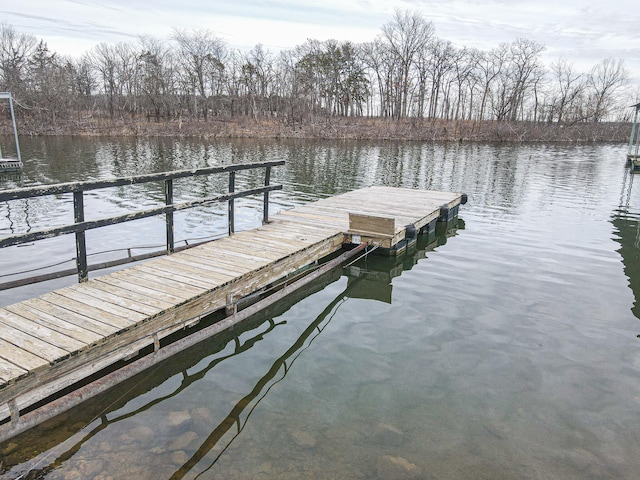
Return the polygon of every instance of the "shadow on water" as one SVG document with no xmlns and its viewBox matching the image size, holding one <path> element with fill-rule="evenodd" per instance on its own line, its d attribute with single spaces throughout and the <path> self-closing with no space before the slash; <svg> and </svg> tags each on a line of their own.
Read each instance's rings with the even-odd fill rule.
<svg viewBox="0 0 640 480">
<path fill-rule="evenodd" d="M 346 287 L 335 296 L 312 322 L 297 336 L 284 353 L 273 360 L 269 369 L 256 381 L 251 390 L 234 403 L 229 413 L 206 434 L 206 438 L 190 451 L 189 457 L 173 472 L 163 471 L 167 478 L 176 479 L 195 474 L 194 468 L 205 459 L 208 464 L 199 466 L 196 477 L 213 468 L 219 459 L 243 431 L 255 409 L 274 386 L 283 381 L 298 358 L 327 327 L 340 304 L 350 298 L 367 299 L 391 303 L 392 279 L 411 269 L 431 251 L 447 242 L 447 238 L 456 235 L 457 229 L 464 229 L 463 219 L 457 219 L 447 224 L 438 224 L 435 232 L 418 236 L 417 242 L 397 257 L 367 256 L 342 269 L 336 269 L 324 275 L 305 289 L 300 290 L 246 321 L 240 326 L 210 338 L 174 356 L 155 367 L 124 382 L 68 412 L 0 445 L 0 477 L 5 478 L 20 478 L 27 479 L 46 478 L 53 472 L 63 467 L 86 445 L 108 428 L 149 411 L 154 407 L 176 397 L 225 362 L 248 352 L 268 336 L 274 334 L 288 322 L 277 319 L 299 302 L 337 281 L 345 274 L 347 278 Z M 165 394 L 152 393 L 155 389 L 164 390 L 162 386 L 175 376 L 180 377 L 180 383 Z M 123 413 L 119 411 L 143 397 L 142 404 Z M 120 472 L 108 472 L 116 478 Z M 141 447 L 140 455 L 149 453 Z"/>
</svg>

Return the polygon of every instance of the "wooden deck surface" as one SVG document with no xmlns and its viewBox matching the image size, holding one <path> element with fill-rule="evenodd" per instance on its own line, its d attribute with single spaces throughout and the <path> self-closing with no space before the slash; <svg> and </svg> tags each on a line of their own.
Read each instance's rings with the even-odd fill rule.
<svg viewBox="0 0 640 480">
<path fill-rule="evenodd" d="M 259 290 L 281 278 L 342 248 L 343 243 L 374 241 L 389 249 L 403 239 L 406 225 L 414 225 L 419 229 L 438 218 L 442 204 L 454 207 L 461 202 L 461 194 L 380 187 L 369 187 L 322 200 L 273 215 L 269 224 L 103 276 L 0 309 L 0 422 L 14 412 L 45 398 L 119 360 L 135 355 L 143 348 L 176 331 L 196 324 L 203 315 L 225 307 L 229 295 L 237 299 Z M 349 231 L 349 213 L 394 218 L 396 230 L 392 236 L 377 238 L 364 232 Z"/>
</svg>

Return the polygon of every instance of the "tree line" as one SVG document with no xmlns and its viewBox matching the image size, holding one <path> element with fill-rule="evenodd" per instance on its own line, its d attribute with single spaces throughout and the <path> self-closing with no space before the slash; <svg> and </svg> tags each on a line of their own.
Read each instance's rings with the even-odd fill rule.
<svg viewBox="0 0 640 480">
<path fill-rule="evenodd" d="M 292 125 L 339 117 L 375 117 L 389 120 L 412 119 L 471 121 L 522 121 L 571 125 L 581 122 L 623 121 L 629 119 L 630 76 L 622 60 L 605 58 L 588 72 L 579 72 L 568 59 L 560 59 L 547 66 L 541 60 L 545 46 L 523 37 L 486 51 L 475 48 L 459 48 L 436 35 L 433 25 L 420 12 L 398 10 L 373 41 L 362 43 L 311 39 L 294 48 L 273 53 L 259 44 L 246 53 L 232 48 L 210 30 L 176 30 L 168 40 L 145 36 L 132 43 L 100 44 L 76 59 L 51 52 L 45 42 L 5 24 L 0 24 L 0 90 L 11 91 L 21 115 L 38 125 L 79 124 L 90 119 L 161 122 L 204 121 L 237 117 L 274 119 Z"/>
</svg>

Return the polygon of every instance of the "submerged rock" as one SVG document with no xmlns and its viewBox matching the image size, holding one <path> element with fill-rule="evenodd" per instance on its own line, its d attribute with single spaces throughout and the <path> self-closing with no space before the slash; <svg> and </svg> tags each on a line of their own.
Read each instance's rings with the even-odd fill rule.
<svg viewBox="0 0 640 480">
<path fill-rule="evenodd" d="M 421 478 L 422 472 L 420 468 L 401 457 L 388 455 L 384 455 L 377 458 L 377 475 L 380 480 L 415 480 Z"/>
<path fill-rule="evenodd" d="M 140 425 L 135 427 L 128 431 L 128 435 L 136 441 L 140 443 L 145 444 L 152 440 L 154 433 L 152 429 L 144 425 Z"/>
<path fill-rule="evenodd" d="M 176 411 L 170 412 L 167 416 L 167 424 L 172 427 L 178 427 L 191 420 L 191 416 L 188 410 L 182 411 Z"/>
<path fill-rule="evenodd" d="M 402 444 L 404 440 L 404 433 L 398 428 L 392 425 L 384 423 L 379 423 L 374 432 L 372 437 L 374 442 L 379 444 L 391 446 L 398 446 Z"/>
<path fill-rule="evenodd" d="M 188 431 L 176 438 L 171 444 L 168 449 L 172 451 L 182 450 L 186 448 L 194 441 L 198 438 L 198 434 L 192 431 Z"/>
<path fill-rule="evenodd" d="M 200 408 L 195 408 L 191 410 L 191 416 L 194 422 L 200 422 L 213 423 L 213 416 L 211 412 L 208 408 L 204 407 L 198 407 Z"/>
<path fill-rule="evenodd" d="M 74 468 L 64 474 L 64 480 L 75 480 L 82 479 L 82 475 L 78 470 Z"/>
<path fill-rule="evenodd" d="M 91 478 L 95 477 L 98 473 L 102 472 L 104 464 L 101 459 L 96 459 L 94 460 L 84 460 L 80 462 L 78 466 L 78 470 L 81 474 L 83 478 Z"/>
<path fill-rule="evenodd" d="M 114 480 L 114 477 L 108 474 L 100 474 L 96 476 L 95 476 L 93 480 Z"/>
<path fill-rule="evenodd" d="M 273 471 L 273 467 L 272 462 L 268 461 L 263 463 L 257 468 L 257 472 L 260 474 L 271 475 Z"/>
<path fill-rule="evenodd" d="M 173 452 L 171 456 L 171 462 L 175 465 L 181 466 L 188 462 L 190 457 L 189 457 L 185 451 L 179 450 L 174 452 Z"/>
<path fill-rule="evenodd" d="M 11 443 L 7 443 L 0 451 L 0 454 L 4 455 L 2 456 L 7 456 L 12 453 L 17 449 L 19 445 L 17 443 L 9 442 Z"/>
<path fill-rule="evenodd" d="M 191 410 L 191 427 L 202 436 L 208 436 L 215 427 L 215 424 L 213 416 L 211 412 L 208 408 L 204 407 L 199 407 Z"/>
<path fill-rule="evenodd" d="M 309 433 L 299 430 L 294 430 L 290 434 L 294 442 L 298 447 L 305 448 L 314 448 L 317 442 L 315 438 L 312 437 Z"/>
</svg>

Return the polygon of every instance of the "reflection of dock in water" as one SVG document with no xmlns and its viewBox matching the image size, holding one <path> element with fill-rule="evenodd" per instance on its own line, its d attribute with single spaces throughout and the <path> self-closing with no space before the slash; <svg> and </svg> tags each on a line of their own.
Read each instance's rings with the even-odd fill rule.
<svg viewBox="0 0 640 480">
<path fill-rule="evenodd" d="M 635 300 L 632 312 L 640 320 L 640 215 L 631 213 L 624 210 L 619 210 L 613 215 L 612 222 L 618 233 L 616 240 L 620 245 L 619 252 L 623 260 L 624 270 L 629 282 L 629 286 L 633 292 Z"/>
<path fill-rule="evenodd" d="M 620 207 L 613 212 L 611 221 L 614 226 L 618 237 L 613 239 L 621 245 L 618 251 L 622 257 L 624 270 L 629 282 L 629 286 L 633 292 L 635 301 L 632 310 L 635 317 L 640 319 L 640 213 L 635 213 L 630 210 L 631 195 L 635 176 L 626 172 L 625 173 L 620 200 Z"/>
<path fill-rule="evenodd" d="M 384 256 L 369 257 L 345 268 L 349 283 L 352 287 L 349 293 L 350 298 L 355 298 L 377 300 L 388 304 L 392 303 L 392 279 L 398 277 L 405 271 L 409 271 L 421 260 L 427 258 L 427 253 L 446 243 L 447 237 L 455 235 L 457 230 L 465 227 L 462 219 L 456 218 L 451 222 L 437 224 L 436 229 L 417 237 L 416 241 L 412 243 L 400 254 L 394 257 Z"/>
<path fill-rule="evenodd" d="M 439 224 L 435 231 L 420 236 L 401 255 L 394 257 L 379 256 L 362 258 L 355 263 L 344 268 L 330 270 L 304 289 L 298 290 L 236 327 L 204 340 L 200 343 L 175 355 L 152 370 L 144 372 L 117 385 L 98 397 L 91 399 L 67 413 L 52 419 L 12 439 L 15 444 L 29 447 L 15 449 L 4 458 L 4 469 L 22 464 L 29 478 L 40 478 L 72 459 L 85 445 L 110 426 L 144 413 L 184 392 L 191 386 L 204 379 L 214 368 L 239 355 L 246 353 L 269 335 L 277 335 L 278 329 L 286 324 L 277 318 L 302 300 L 340 279 L 343 273 L 348 277 L 346 286 L 302 332 L 285 352 L 276 359 L 248 393 L 241 397 L 222 420 L 211 426 L 210 434 L 193 449 L 188 460 L 173 473 L 168 472 L 167 478 L 176 479 L 183 478 L 206 457 L 211 459 L 214 448 L 217 453 L 204 470 L 211 469 L 235 439 L 241 434 L 254 410 L 272 387 L 284 379 L 296 360 L 322 332 L 331 321 L 336 308 L 349 298 L 376 300 L 391 303 L 392 280 L 415 266 L 419 261 L 427 258 L 427 253 L 442 245 L 464 225 L 463 220 L 455 218 L 452 222 Z M 126 413 L 117 412 L 134 399 L 148 394 L 175 376 L 181 376 L 180 384 L 170 392 L 156 397 Z M 44 462 L 38 457 L 63 444 L 67 445 L 64 450 Z M 194 372 L 194 367 L 206 359 L 210 360 Z M 202 323 L 214 323 L 219 319 L 213 316 Z M 69 425 L 84 425 L 84 428 L 69 429 Z M 232 352 L 223 354 L 231 345 L 235 346 Z M 32 455 L 31 459 L 25 462 L 25 455 Z"/>
</svg>

